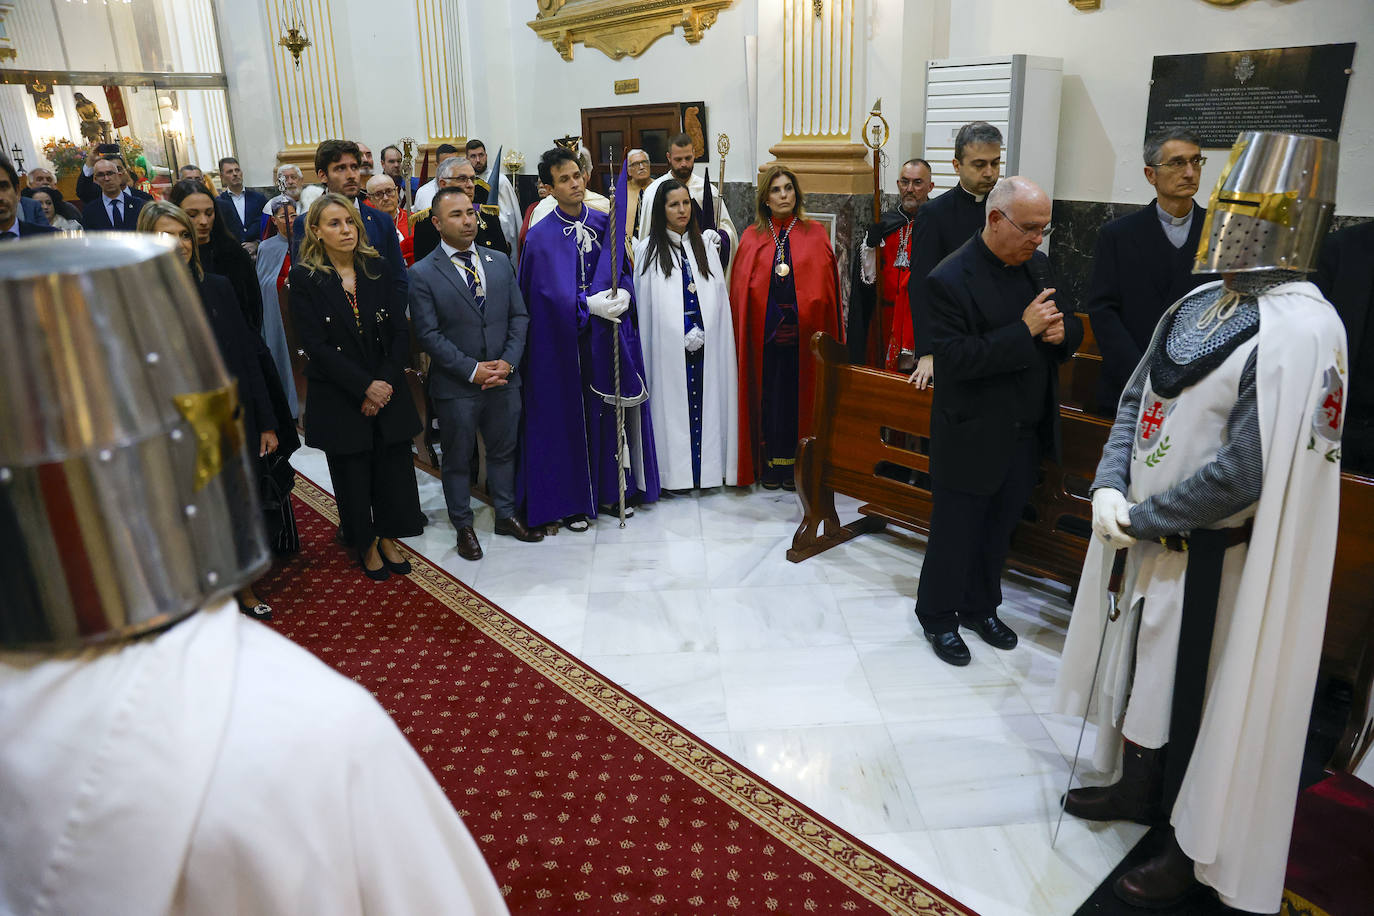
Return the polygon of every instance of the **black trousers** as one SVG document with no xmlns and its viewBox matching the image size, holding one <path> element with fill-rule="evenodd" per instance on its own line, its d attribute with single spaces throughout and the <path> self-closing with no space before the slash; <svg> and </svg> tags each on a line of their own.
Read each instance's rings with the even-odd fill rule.
<svg viewBox="0 0 1374 916">
<path fill-rule="evenodd" d="M 390 444 L 382 442 L 378 435 L 370 451 L 340 455 L 326 452 L 327 460 L 340 517 L 340 528 L 349 546 L 365 551 L 375 538 L 400 538 L 417 536 L 423 532 L 423 514 L 420 507 L 410 440 Z"/>
<path fill-rule="evenodd" d="M 916 613 L 925 631 L 936 634 L 956 631 L 961 621 L 972 623 L 994 614 L 1002 600 L 1001 575 L 1012 535 L 1036 481 L 1039 463 L 1039 439 L 1033 435 L 1017 440 L 1008 471 L 998 490 L 987 496 L 934 487 L 931 528 L 918 588 Z"/>
</svg>

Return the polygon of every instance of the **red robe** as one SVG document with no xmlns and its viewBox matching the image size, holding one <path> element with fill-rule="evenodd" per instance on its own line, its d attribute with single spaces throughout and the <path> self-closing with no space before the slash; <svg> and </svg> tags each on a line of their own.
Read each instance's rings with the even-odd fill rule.
<svg viewBox="0 0 1374 916">
<path fill-rule="evenodd" d="M 885 347 L 881 362 L 888 371 L 896 371 L 899 356 L 902 350 L 914 351 L 914 335 L 909 304 L 908 290 L 909 268 L 897 268 L 895 264 L 903 233 L 900 229 L 891 233 L 884 239 L 879 251 L 881 274 L 881 291 L 883 300 L 881 304 L 883 340 Z M 905 247 L 909 264 L 911 239 L 908 234 Z"/>
<path fill-rule="evenodd" d="M 777 251 L 771 234 L 752 225 L 742 233 L 737 254 L 733 258 L 730 297 L 734 320 L 738 365 L 739 415 L 740 419 L 738 485 L 747 486 L 757 478 L 761 449 L 760 407 L 764 326 L 770 279 Z M 818 222 L 799 219 L 789 234 L 791 261 L 795 277 L 800 354 L 798 378 L 798 434 L 803 437 L 811 434 L 816 368 L 809 352 L 811 336 L 820 330 L 842 340 L 836 259 L 826 229 Z M 782 227 L 775 219 L 775 229 L 780 232 Z"/>
</svg>

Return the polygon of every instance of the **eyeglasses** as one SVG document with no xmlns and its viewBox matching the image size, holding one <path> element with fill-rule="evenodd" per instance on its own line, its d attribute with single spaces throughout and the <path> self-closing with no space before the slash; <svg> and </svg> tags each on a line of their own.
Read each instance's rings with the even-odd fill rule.
<svg viewBox="0 0 1374 916">
<path fill-rule="evenodd" d="M 395 188 L 388 190 L 382 190 L 372 193 L 370 196 L 374 198 L 385 198 L 398 196 L 398 192 Z"/>
<path fill-rule="evenodd" d="M 1191 158 L 1176 157 L 1165 162 L 1156 163 L 1151 167 L 1158 168 L 1165 168 L 1175 170 L 1181 170 L 1190 165 L 1199 170 L 1207 163 L 1207 157 L 1199 155 Z"/>
<path fill-rule="evenodd" d="M 1033 227 L 1027 228 L 1021 226 L 1016 222 L 1003 210 L 997 207 L 997 212 L 1001 213 L 1007 221 L 1023 235 L 1036 236 L 1043 238 L 1047 238 L 1053 230 L 1052 224 L 1047 224 L 1042 227 Z"/>
<path fill-rule="evenodd" d="M 647 167 L 651 164 L 646 160 L 641 161 L 637 161 L 629 164 L 629 168 L 633 169 L 643 167 Z"/>
</svg>

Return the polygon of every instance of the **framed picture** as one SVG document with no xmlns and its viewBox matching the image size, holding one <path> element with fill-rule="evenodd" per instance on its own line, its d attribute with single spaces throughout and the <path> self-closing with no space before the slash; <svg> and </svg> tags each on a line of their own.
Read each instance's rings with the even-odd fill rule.
<svg viewBox="0 0 1374 916">
<path fill-rule="evenodd" d="M 815 220 L 824 226 L 828 233 L 832 249 L 832 251 L 835 247 L 836 237 L 837 215 L 832 213 L 816 212 L 808 212 L 805 217 Z"/>
</svg>

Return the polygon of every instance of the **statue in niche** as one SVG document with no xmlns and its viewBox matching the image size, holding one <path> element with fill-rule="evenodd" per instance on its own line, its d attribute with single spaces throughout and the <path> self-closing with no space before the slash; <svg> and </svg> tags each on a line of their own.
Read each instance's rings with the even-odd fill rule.
<svg viewBox="0 0 1374 916">
<path fill-rule="evenodd" d="M 703 158 L 706 151 L 704 131 L 700 116 L 700 106 L 690 105 L 685 110 L 683 117 L 684 132 L 690 137 L 693 143 L 695 157 L 699 159 Z"/>
</svg>

